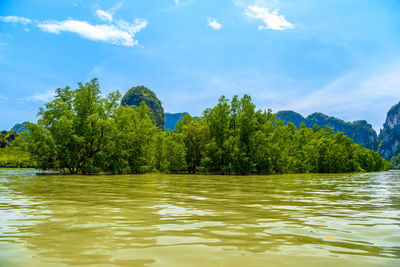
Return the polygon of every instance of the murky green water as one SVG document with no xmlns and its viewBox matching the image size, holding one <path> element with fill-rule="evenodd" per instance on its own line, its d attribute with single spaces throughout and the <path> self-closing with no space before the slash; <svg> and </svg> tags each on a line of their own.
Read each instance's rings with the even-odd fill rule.
<svg viewBox="0 0 400 267">
<path fill-rule="evenodd" d="M 299 175 L 277 176 L 173 176 L 169 175 L 79 176 L 39 175 L 33 170 L 20 170 L 0 169 L 0 266 L 230 266 L 400 266 L 400 172 L 341 175 Z"/>
</svg>

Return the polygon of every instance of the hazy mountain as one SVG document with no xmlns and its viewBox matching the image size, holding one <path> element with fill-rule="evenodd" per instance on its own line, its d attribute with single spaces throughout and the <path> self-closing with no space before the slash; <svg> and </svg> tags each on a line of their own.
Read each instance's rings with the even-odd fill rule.
<svg viewBox="0 0 400 267">
<path fill-rule="evenodd" d="M 20 124 L 15 124 L 11 129 L 10 131 L 14 132 L 14 133 L 29 132 L 29 131 L 26 127 L 27 122 L 24 122 Z"/>
<path fill-rule="evenodd" d="M 180 113 L 165 113 L 165 130 L 175 130 L 175 127 L 179 120 L 182 120 L 185 114 L 189 114 L 187 112 L 184 112 Z M 194 117 L 192 118 L 196 119 L 199 117 Z"/>
<path fill-rule="evenodd" d="M 377 136 L 376 132 L 372 127 L 367 121 L 363 120 L 351 122 L 346 122 L 340 119 L 320 113 L 314 113 L 310 115 L 305 118 L 300 114 L 293 111 L 281 111 L 277 113 L 277 118 L 282 120 L 286 124 L 290 121 L 296 125 L 296 127 L 300 127 L 300 123 L 304 122 L 306 126 L 310 128 L 316 125 L 323 128 L 328 125 L 336 132 L 340 131 L 354 140 L 355 143 L 360 144 L 369 149 L 373 150 L 377 150 Z"/>
<path fill-rule="evenodd" d="M 175 128 L 175 126 L 180 119 L 181 121 L 186 113 L 187 115 L 187 112 L 182 112 L 184 113 L 165 113 L 165 130 L 174 130 Z"/>
</svg>

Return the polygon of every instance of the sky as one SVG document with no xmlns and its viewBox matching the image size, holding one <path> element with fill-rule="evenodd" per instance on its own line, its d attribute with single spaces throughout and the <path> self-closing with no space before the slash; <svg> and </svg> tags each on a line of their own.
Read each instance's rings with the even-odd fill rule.
<svg viewBox="0 0 400 267">
<path fill-rule="evenodd" d="M 26 121 L 34 122 L 39 108 L 52 99 L 56 88 L 68 86 L 76 88 L 77 82 L 86 82 L 98 77 L 103 94 L 118 90 L 123 94 L 133 86 L 143 85 L 154 91 L 163 104 L 164 110 L 171 113 L 187 112 L 198 117 L 207 108 L 215 105 L 220 97 L 248 94 L 259 109 L 293 110 L 305 116 L 317 111 L 348 121 L 367 120 L 378 132 L 384 122 L 388 109 L 400 101 L 400 1 L 396 0 L 220 0 L 56 0 L 0 0 L 0 129 L 10 129 L 14 124 Z"/>
</svg>

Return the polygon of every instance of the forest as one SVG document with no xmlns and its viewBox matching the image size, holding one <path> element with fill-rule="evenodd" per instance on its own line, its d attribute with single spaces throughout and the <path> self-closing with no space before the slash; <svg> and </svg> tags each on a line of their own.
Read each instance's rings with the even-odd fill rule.
<svg viewBox="0 0 400 267">
<path fill-rule="evenodd" d="M 94 79 L 86 84 L 79 83 L 77 89 L 73 90 L 69 87 L 57 88 L 55 98 L 39 110 L 37 123 L 27 123 L 26 127 L 30 130 L 29 134 L 18 134 L 12 142 L 13 149 L 30 156 L 30 162 L 40 169 L 76 174 L 110 173 L 114 174 L 159 172 L 178 173 L 233 174 L 241 175 L 254 174 L 313 173 L 369 172 L 387 170 L 390 164 L 377 153 L 355 143 L 341 132 L 335 133 L 330 127 L 322 128 L 316 126 L 308 129 L 303 122 L 299 128 L 290 122 L 286 125 L 270 111 L 257 110 L 249 95 L 228 99 L 222 96 L 215 107 L 206 109 L 200 118 L 193 119 L 188 113 L 177 125 L 175 131 L 164 131 L 154 123 L 149 107 L 143 102 L 135 108 L 121 105 L 121 94 L 117 91 L 102 97 L 98 80 Z"/>
</svg>

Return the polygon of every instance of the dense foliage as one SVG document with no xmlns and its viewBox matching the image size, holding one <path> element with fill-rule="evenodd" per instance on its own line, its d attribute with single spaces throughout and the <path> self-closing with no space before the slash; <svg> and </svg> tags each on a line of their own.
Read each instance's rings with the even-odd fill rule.
<svg viewBox="0 0 400 267">
<path fill-rule="evenodd" d="M 340 132 L 336 134 L 330 127 L 322 128 L 317 126 L 313 128 L 306 128 L 304 123 L 297 129 L 293 123 L 284 124 L 282 120 L 277 121 L 275 115 L 270 112 L 257 111 L 247 95 L 239 101 L 236 97 L 229 101 L 223 97 L 215 108 L 207 110 L 204 117 L 209 126 L 211 142 L 207 143 L 207 149 L 205 153 L 204 166 L 207 171 L 219 173 L 228 173 L 245 174 L 254 172 L 267 174 L 272 173 L 325 172 L 343 172 L 384 170 L 388 168 L 388 163 L 380 157 L 378 153 L 366 149 L 359 145 L 353 143 L 351 139 Z"/>
<path fill-rule="evenodd" d="M 400 169 L 400 154 L 398 151 L 390 160 L 391 169 Z"/>
<path fill-rule="evenodd" d="M 30 154 L 30 153 L 18 149 L 6 148 L 0 148 L 0 167 L 17 168 L 37 167 L 36 166 L 35 162 L 31 159 Z"/>
<path fill-rule="evenodd" d="M 176 167 L 176 158 L 180 151 L 184 151 L 183 145 L 179 148 L 179 141 L 157 128 L 152 122 L 149 109 L 143 101 L 136 109 L 119 105 L 120 92 L 111 93 L 105 98 L 101 97 L 98 79 L 93 79 L 90 83 L 80 84 L 78 89 L 72 91 L 69 87 L 57 89 L 55 99 L 47 104 L 39 112 L 40 118 L 36 124 L 27 124 L 31 134 L 27 137 L 28 148 L 41 169 L 52 169 L 70 173 L 94 173 L 101 172 L 124 173 L 140 173 L 153 171 L 157 169 L 169 171 L 181 171 L 180 167 Z M 165 158 L 155 157 L 161 153 L 165 153 Z M 158 148 L 157 143 L 162 141 L 164 145 Z M 175 155 L 168 158 L 171 153 Z M 184 158 L 184 153 L 179 157 Z"/>
<path fill-rule="evenodd" d="M 1 131 L 0 134 L 0 148 L 3 148 L 10 147 L 11 144 L 15 139 L 17 135 L 17 134 L 13 133 L 15 132 L 9 131 Z"/>
<path fill-rule="evenodd" d="M 32 159 L 30 153 L 27 152 L 26 146 L 25 135 L 27 135 L 23 133 L 17 134 L 11 131 L 8 132 L 3 130 L 0 134 L 0 167 L 11 167 L 16 168 L 35 167 L 36 165 Z"/>
<path fill-rule="evenodd" d="M 164 130 L 165 121 L 164 112 L 161 101 L 159 100 L 154 92 L 143 86 L 138 86 L 130 89 L 123 97 L 121 101 L 121 106 L 127 106 L 135 108 L 139 106 L 143 101 L 149 107 L 151 111 L 150 116 L 153 121 L 160 129 Z"/>
<path fill-rule="evenodd" d="M 241 100 L 236 95 L 231 101 L 222 96 L 216 106 L 205 111 L 202 118 L 196 120 L 187 114 L 176 126 L 176 131 L 165 132 L 155 125 L 150 117 L 151 111 L 144 101 L 134 109 L 118 105 L 120 94 L 116 92 L 101 98 L 99 82 L 95 79 L 84 85 L 80 83 L 78 89 L 72 91 L 69 87 L 57 89 L 55 99 L 47 104 L 39 113 L 40 118 L 37 124 L 28 124 L 31 133 L 27 136 L 28 148 L 41 169 L 52 169 L 70 173 L 90 173 L 107 172 L 111 173 L 180 172 L 194 173 L 198 171 L 217 174 L 262 174 L 316 172 L 345 172 L 386 170 L 389 164 L 375 152 L 353 143 L 352 139 L 339 132 L 335 134 L 331 128 L 306 128 L 304 123 L 297 129 L 293 123 L 286 125 L 270 112 L 257 111 L 249 96 L 245 95 Z"/>
<path fill-rule="evenodd" d="M 295 124 L 298 129 L 303 121 L 307 127 L 311 128 L 315 125 L 324 128 L 327 126 L 331 127 L 335 132 L 343 132 L 347 136 L 353 139 L 354 143 L 360 144 L 369 149 L 376 151 L 378 146 L 377 139 L 377 135 L 375 131 L 370 124 L 363 120 L 351 122 L 346 122 L 342 120 L 320 113 L 314 113 L 310 115 L 305 118 L 301 115 L 295 112 L 291 111 L 281 111 L 277 113 L 277 118 L 282 120 L 286 125 L 289 121 Z"/>
</svg>

